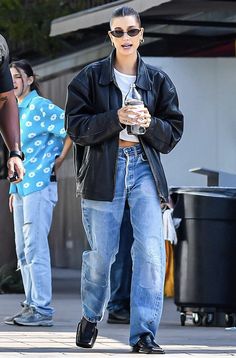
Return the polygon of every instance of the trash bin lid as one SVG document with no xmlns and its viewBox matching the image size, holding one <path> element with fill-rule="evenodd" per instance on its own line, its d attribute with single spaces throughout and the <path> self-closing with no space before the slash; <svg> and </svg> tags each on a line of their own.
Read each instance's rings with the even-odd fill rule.
<svg viewBox="0 0 236 358">
<path fill-rule="evenodd" d="M 180 187 L 170 187 L 169 190 L 170 194 L 175 193 L 183 193 L 197 195 L 215 197 L 229 197 L 236 198 L 236 187 L 234 188 L 230 187 L 208 186 L 184 186 Z"/>
<path fill-rule="evenodd" d="M 174 187 L 170 189 L 170 194 L 174 204 L 173 218 L 177 218 L 193 219 L 216 220 L 236 220 L 236 188 L 212 187 Z"/>
</svg>

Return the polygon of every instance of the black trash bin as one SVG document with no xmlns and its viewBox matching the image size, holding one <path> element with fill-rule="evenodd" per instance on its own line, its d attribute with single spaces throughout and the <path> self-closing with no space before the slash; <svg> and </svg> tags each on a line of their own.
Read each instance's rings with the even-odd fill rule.
<svg viewBox="0 0 236 358">
<path fill-rule="evenodd" d="M 236 325 L 236 189 L 231 188 L 211 187 L 205 187 L 191 188 L 171 188 L 171 197 L 174 204 L 173 217 L 181 219 L 180 224 L 177 230 L 178 242 L 174 249 L 175 265 L 175 302 L 180 312 L 180 317 L 181 325 L 185 325 L 186 315 L 191 312 L 193 323 L 197 325 L 230 326 Z"/>
</svg>

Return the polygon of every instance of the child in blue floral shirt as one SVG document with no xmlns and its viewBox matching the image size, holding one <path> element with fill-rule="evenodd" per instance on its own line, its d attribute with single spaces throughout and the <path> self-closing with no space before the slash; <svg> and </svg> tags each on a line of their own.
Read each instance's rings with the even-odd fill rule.
<svg viewBox="0 0 236 358">
<path fill-rule="evenodd" d="M 9 208 L 13 211 L 16 249 L 19 267 L 21 271 L 26 298 L 22 305 L 22 310 L 13 316 L 7 317 L 3 321 L 7 324 L 14 324 L 30 326 L 52 326 L 53 309 L 50 305 L 52 296 L 50 256 L 48 242 L 48 236 L 52 220 L 53 209 L 57 201 L 57 183 L 50 180 L 53 169 L 57 172 L 71 147 L 71 141 L 66 135 L 64 128 L 64 111 L 49 100 L 41 96 L 33 71 L 29 63 L 25 59 L 11 63 L 10 68 L 14 86 L 14 92 L 18 102 L 21 134 L 21 148 L 25 155 L 24 165 L 25 169 L 25 175 L 23 181 L 17 184 L 11 184 L 10 191 Z"/>
</svg>

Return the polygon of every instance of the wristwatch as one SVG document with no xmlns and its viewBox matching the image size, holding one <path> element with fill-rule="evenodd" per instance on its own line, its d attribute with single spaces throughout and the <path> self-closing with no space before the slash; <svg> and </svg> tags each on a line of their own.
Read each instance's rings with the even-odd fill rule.
<svg viewBox="0 0 236 358">
<path fill-rule="evenodd" d="M 16 157 L 18 157 L 23 161 L 25 157 L 23 152 L 21 151 L 17 151 L 13 150 L 9 152 L 9 158 Z"/>
</svg>

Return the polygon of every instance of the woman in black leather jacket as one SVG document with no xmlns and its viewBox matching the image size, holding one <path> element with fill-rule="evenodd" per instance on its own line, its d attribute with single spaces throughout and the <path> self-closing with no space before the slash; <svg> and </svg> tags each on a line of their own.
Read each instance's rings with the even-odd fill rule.
<svg viewBox="0 0 236 358">
<path fill-rule="evenodd" d="M 166 181 L 159 154 L 170 152 L 181 138 L 183 129 L 183 117 L 178 107 L 178 100 L 174 85 L 165 73 L 143 62 L 137 50 L 143 40 L 144 30 L 141 26 L 139 15 L 133 8 L 123 7 L 114 11 L 110 24 L 111 29 L 108 33 L 115 49 L 108 58 L 88 65 L 73 79 L 68 88 L 68 97 L 66 107 L 66 129 L 75 144 L 75 154 L 77 178 L 77 191 L 82 197 L 82 214 L 84 226 L 91 249 L 83 254 L 81 295 L 82 293 L 83 316 L 77 328 L 76 344 L 81 347 L 91 348 L 96 340 L 97 332 L 97 322 L 102 319 L 109 298 L 110 288 L 109 276 L 111 265 L 119 248 L 119 234 L 126 199 L 128 201 L 134 238 L 132 249 L 133 268 L 131 293 L 130 344 L 134 353 L 164 353 L 163 349 L 154 340 L 161 317 L 163 301 L 163 289 L 165 270 L 165 254 L 162 224 L 161 201 L 168 201 L 168 191 Z M 134 82 L 144 104 L 143 108 L 124 105 L 124 97 Z M 145 133 L 141 135 L 127 134 L 127 126 L 135 123 L 145 128 Z"/>
</svg>

